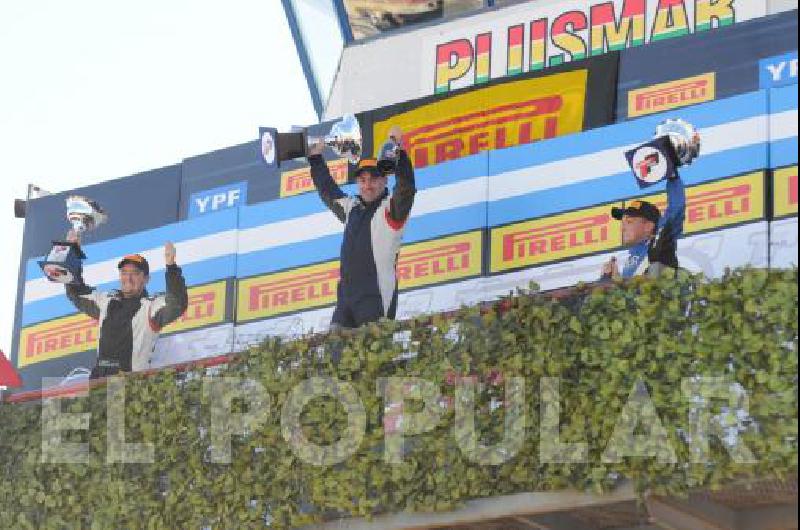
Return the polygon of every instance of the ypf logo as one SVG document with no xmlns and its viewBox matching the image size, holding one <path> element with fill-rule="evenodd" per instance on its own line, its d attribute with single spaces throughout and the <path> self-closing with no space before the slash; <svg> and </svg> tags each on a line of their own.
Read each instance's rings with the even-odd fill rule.
<svg viewBox="0 0 800 530">
<path fill-rule="evenodd" d="M 228 185 L 193 193 L 190 197 L 188 217 L 191 218 L 225 209 L 237 207 L 241 204 L 246 204 L 247 200 L 247 181 L 240 181 Z"/>
<path fill-rule="evenodd" d="M 634 152 L 632 162 L 634 172 L 637 179 L 647 184 L 653 184 L 665 178 L 669 169 L 666 157 L 657 149 L 651 146 L 642 146 Z"/>
</svg>

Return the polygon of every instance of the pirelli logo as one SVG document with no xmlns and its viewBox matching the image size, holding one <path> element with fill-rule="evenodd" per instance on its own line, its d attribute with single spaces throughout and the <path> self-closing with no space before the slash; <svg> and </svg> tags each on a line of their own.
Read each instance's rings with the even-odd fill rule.
<svg viewBox="0 0 800 530">
<path fill-rule="evenodd" d="M 773 172 L 773 214 L 775 218 L 786 217 L 798 214 L 798 174 L 797 165 L 794 166 L 778 169 Z"/>
<path fill-rule="evenodd" d="M 715 72 L 695 76 L 659 84 L 644 88 L 630 91 L 628 95 L 628 117 L 634 117 L 656 113 L 695 104 L 714 100 L 716 96 Z"/>
<path fill-rule="evenodd" d="M 92 350 L 96 348 L 98 337 L 98 321 L 82 314 L 60 318 L 26 327 L 21 330 L 17 363 L 19 368 L 45 361 L 63 357 L 76 353 Z"/>
<path fill-rule="evenodd" d="M 162 333 L 173 333 L 186 331 L 219 323 L 225 322 L 226 310 L 227 281 L 223 280 L 215 283 L 194 287 L 188 289 L 188 308 L 180 318 L 163 329 Z"/>
<path fill-rule="evenodd" d="M 611 249 L 620 246 L 621 238 L 619 223 L 611 218 L 610 211 L 613 205 L 600 206 L 520 223 L 493 229 L 491 233 L 491 272 L 498 272 L 552 262 Z"/>
<path fill-rule="evenodd" d="M 399 288 L 403 290 L 480 275 L 482 260 L 482 236 L 481 231 L 472 232 L 404 246 L 401 249 L 396 268 Z"/>
<path fill-rule="evenodd" d="M 337 287 L 340 275 L 338 260 L 299 268 L 293 270 L 268 274 L 239 281 L 237 299 L 237 322 L 268 318 L 282 314 L 335 304 L 337 295 Z"/>
<path fill-rule="evenodd" d="M 684 233 L 688 234 L 721 228 L 727 226 L 764 218 L 764 173 L 760 171 L 715 182 L 695 186 L 687 189 Z M 644 198 L 654 203 L 663 213 L 667 206 L 666 193 Z"/>
<path fill-rule="evenodd" d="M 288 171 L 281 173 L 280 197 L 286 197 L 300 194 L 315 190 L 315 187 L 311 175 L 310 166 L 298 169 Z M 348 162 L 344 159 L 339 159 L 327 163 L 329 169 L 334 181 L 338 184 L 345 184 L 348 179 Z"/>
<path fill-rule="evenodd" d="M 416 169 L 452 160 L 489 150 L 530 143 L 582 130 L 588 73 L 585 69 L 538 78 L 517 81 L 460 94 L 395 115 L 374 125 L 372 137 L 379 139 L 386 138 L 392 125 L 398 125 L 405 131 L 404 142 Z"/>
</svg>

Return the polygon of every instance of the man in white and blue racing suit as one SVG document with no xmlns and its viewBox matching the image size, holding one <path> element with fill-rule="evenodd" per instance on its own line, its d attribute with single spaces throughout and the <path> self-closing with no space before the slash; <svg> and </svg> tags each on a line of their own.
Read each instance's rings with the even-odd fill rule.
<svg viewBox="0 0 800 530">
<path fill-rule="evenodd" d="M 630 246 L 627 257 L 620 273 L 616 258 L 612 258 L 604 264 L 602 271 L 602 280 L 618 277 L 628 278 L 639 275 L 656 275 L 665 267 L 675 269 L 679 267 L 677 255 L 677 241 L 683 232 L 686 204 L 685 187 L 679 176 L 667 180 L 667 209 L 663 216 L 655 205 L 647 201 L 635 200 L 628 203 L 625 208 L 612 208 L 612 217 L 622 222 L 622 235 L 623 245 Z"/>
<path fill-rule="evenodd" d="M 413 166 L 406 152 L 398 145 L 401 134 L 396 128 L 390 135 L 390 141 L 382 147 L 379 159 L 361 159 L 355 172 L 359 195 L 348 196 L 335 183 L 321 154 L 325 144 L 319 142 L 310 148 L 308 158 L 315 187 L 324 203 L 345 226 L 340 255 L 340 279 L 337 290 L 337 304 L 331 320 L 331 327 L 354 328 L 383 317 L 395 319 L 397 304 L 397 289 L 396 264 L 404 230 L 416 193 Z M 396 185 L 391 195 L 387 188 L 388 177 L 393 171 L 396 177 Z"/>
</svg>

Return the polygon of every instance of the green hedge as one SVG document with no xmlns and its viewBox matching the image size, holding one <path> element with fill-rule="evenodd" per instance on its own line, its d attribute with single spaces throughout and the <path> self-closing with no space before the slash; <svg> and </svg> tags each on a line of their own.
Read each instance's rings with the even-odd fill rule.
<svg viewBox="0 0 800 530">
<path fill-rule="evenodd" d="M 1 528 L 264 528 L 265 518 L 277 529 L 335 517 L 364 516 L 404 510 L 449 510 L 468 499 L 519 492 L 579 488 L 602 493 L 630 479 L 640 492 L 679 494 L 693 487 L 716 487 L 736 479 L 785 477 L 797 470 L 797 271 L 740 270 L 715 281 L 690 276 L 652 280 L 638 279 L 603 289 L 585 285 L 564 300 L 521 292 L 490 309 L 465 308 L 448 321 L 441 317 L 402 323 L 384 322 L 362 328 L 355 333 L 287 342 L 273 339 L 241 355 L 213 377 L 245 377 L 260 383 L 269 392 L 271 414 L 247 435 L 234 437 L 231 464 L 209 463 L 211 402 L 203 390 L 204 369 L 179 374 L 170 369 L 153 376 L 125 376 L 126 442 L 152 442 L 156 462 L 143 464 L 107 464 L 106 387 L 93 389 L 88 396 L 61 400 L 62 412 L 91 412 L 88 431 L 70 431 L 64 440 L 91 444 L 89 464 L 42 464 L 41 402 L 0 405 Z M 384 463 L 384 398 L 376 391 L 378 378 L 412 376 L 434 382 L 452 404 L 455 376 L 473 376 L 484 383 L 476 395 L 476 427 L 483 444 L 501 441 L 509 408 L 489 406 L 504 397 L 504 381 L 525 378 L 526 436 L 518 453 L 501 465 L 477 465 L 455 446 L 453 407 L 446 408 L 432 432 L 408 438 L 402 464 Z M 353 384 L 365 409 L 366 433 L 355 455 L 334 466 L 315 466 L 299 460 L 282 436 L 280 413 L 290 391 L 309 377 L 331 377 Z M 681 390 L 682 380 L 699 374 L 738 382 L 747 391 L 750 418 L 736 420 L 739 444 L 750 448 L 758 463 L 736 463 L 721 443 L 710 443 L 710 463 L 694 464 L 685 438 L 687 420 L 696 408 Z M 661 463 L 653 457 L 626 457 L 617 463 L 603 463 L 602 455 L 637 381 L 644 382 L 679 463 Z M 560 378 L 560 442 L 587 442 L 589 463 L 565 464 L 540 461 L 540 382 L 544 376 Z M 312 401 L 303 413 L 303 433 L 318 444 L 334 443 L 347 425 L 343 406 L 323 398 Z M 414 358 L 395 360 L 408 349 L 418 352 Z M 406 412 L 422 410 L 422 403 L 411 403 Z M 234 410 L 248 409 L 237 399 Z"/>
</svg>

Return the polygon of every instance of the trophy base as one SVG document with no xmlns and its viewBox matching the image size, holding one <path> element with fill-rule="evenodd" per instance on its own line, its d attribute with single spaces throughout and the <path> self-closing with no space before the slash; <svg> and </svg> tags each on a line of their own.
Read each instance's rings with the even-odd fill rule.
<svg viewBox="0 0 800 530">
<path fill-rule="evenodd" d="M 307 145 L 308 141 L 306 131 L 301 132 L 278 133 L 276 144 L 277 158 L 279 162 L 284 161 L 307 157 Z"/>
<path fill-rule="evenodd" d="M 54 241 L 52 249 L 45 259 L 38 262 L 39 265 L 46 277 L 52 282 L 64 284 L 72 284 L 81 283 L 82 264 L 81 260 L 87 258 L 78 244 L 72 242 Z"/>
</svg>

